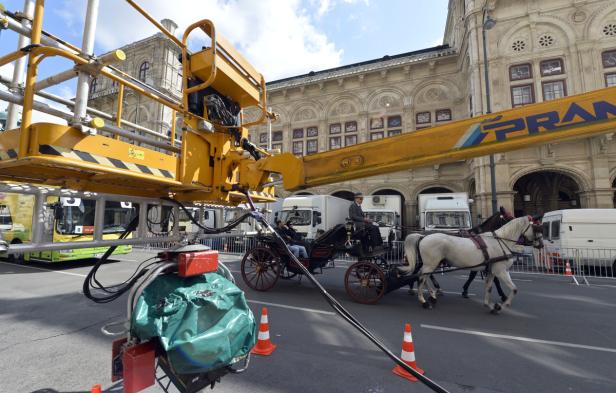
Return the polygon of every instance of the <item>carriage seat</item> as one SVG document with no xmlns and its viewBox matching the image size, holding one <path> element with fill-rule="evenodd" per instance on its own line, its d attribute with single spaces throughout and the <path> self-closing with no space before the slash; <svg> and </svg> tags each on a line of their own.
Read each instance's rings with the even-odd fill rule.
<svg viewBox="0 0 616 393">
<path fill-rule="evenodd" d="M 340 241 L 341 233 L 344 233 L 346 238 L 346 230 L 343 224 L 338 224 L 322 234 L 318 237 L 314 239 L 307 251 L 311 258 L 318 258 L 323 259 L 332 257 L 336 251 L 336 246 Z"/>
</svg>

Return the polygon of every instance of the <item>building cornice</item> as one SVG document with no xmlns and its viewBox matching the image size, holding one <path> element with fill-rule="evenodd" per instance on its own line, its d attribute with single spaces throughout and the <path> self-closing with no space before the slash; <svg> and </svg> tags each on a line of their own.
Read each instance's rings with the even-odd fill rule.
<svg viewBox="0 0 616 393">
<path fill-rule="evenodd" d="M 321 71 L 311 73 L 270 82 L 266 85 L 270 92 L 314 83 L 324 82 L 329 80 L 348 77 L 373 71 L 381 70 L 403 66 L 429 60 L 457 55 L 458 52 L 446 45 L 436 47 L 392 56 L 385 56 L 382 58 Z"/>
</svg>

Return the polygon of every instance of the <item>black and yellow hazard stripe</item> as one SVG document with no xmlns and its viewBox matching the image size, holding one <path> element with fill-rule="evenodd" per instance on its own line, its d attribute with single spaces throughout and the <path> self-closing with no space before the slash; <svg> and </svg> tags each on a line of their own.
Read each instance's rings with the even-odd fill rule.
<svg viewBox="0 0 616 393">
<path fill-rule="evenodd" d="M 39 145 L 40 154 L 59 156 L 67 158 L 79 160 L 119 169 L 170 179 L 175 179 L 175 173 L 167 170 L 130 162 L 121 160 L 114 158 L 102 156 L 86 152 L 73 149 L 68 149 L 63 147 L 44 144 Z"/>
<path fill-rule="evenodd" d="M 274 199 L 275 200 L 276 199 L 275 195 L 268 193 L 260 191 L 249 191 L 249 195 L 253 198 L 255 197 L 260 198 Z"/>
<path fill-rule="evenodd" d="M 6 160 L 13 159 L 17 158 L 18 154 L 17 150 L 15 149 L 9 149 L 7 150 L 0 150 L 0 161 Z"/>
</svg>

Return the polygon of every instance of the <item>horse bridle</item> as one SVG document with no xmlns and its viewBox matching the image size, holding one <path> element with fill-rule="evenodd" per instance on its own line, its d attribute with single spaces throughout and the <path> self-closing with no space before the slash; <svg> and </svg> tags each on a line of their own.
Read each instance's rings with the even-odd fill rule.
<svg viewBox="0 0 616 393">
<path fill-rule="evenodd" d="M 537 234 L 543 234 L 543 227 L 539 224 L 537 220 L 530 216 L 528 216 L 529 220 L 528 225 L 524 229 L 517 240 L 499 237 L 494 231 L 492 233 L 493 237 L 499 241 L 499 244 L 501 244 L 501 240 L 504 241 L 509 241 L 515 244 L 518 244 L 526 246 L 534 246 L 533 242 L 534 243 L 537 239 Z M 529 240 L 525 235 L 529 228 L 532 228 L 533 233 L 534 237 L 533 241 Z M 504 243 L 505 247 L 512 253 L 514 253 L 506 243 Z"/>
<path fill-rule="evenodd" d="M 543 235 L 543 228 L 539 221 L 534 218 L 530 216 L 529 217 L 529 223 L 527 227 L 525 228 L 520 237 L 520 238 L 524 239 L 524 241 L 523 245 L 527 245 L 534 246 L 533 242 L 537 241 L 538 237 L 537 234 L 539 234 Z M 532 242 L 524 235 L 529 228 L 531 226 L 534 237 L 534 238 Z"/>
</svg>

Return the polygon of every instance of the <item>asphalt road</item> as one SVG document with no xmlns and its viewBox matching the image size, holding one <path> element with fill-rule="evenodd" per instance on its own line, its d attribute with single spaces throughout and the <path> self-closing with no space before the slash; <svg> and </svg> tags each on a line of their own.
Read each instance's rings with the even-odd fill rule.
<svg viewBox="0 0 616 393">
<path fill-rule="evenodd" d="M 446 292 L 434 310 L 423 310 L 404 288 L 389 294 L 376 306 L 359 305 L 348 300 L 343 287 L 344 267 L 330 270 L 318 277 L 325 287 L 396 353 L 400 352 L 404 323 L 412 323 L 417 361 L 428 376 L 452 392 L 616 392 L 616 302 L 616 281 L 607 280 L 597 285 L 575 287 L 565 279 L 525 275 L 515 276 L 519 293 L 512 307 L 496 317 L 481 306 L 482 281 L 477 280 L 471 288 L 471 299 L 463 299 L 459 294 L 464 277 L 457 274 L 438 278 Z M 83 279 L 91 265 L 48 266 L 44 265 L 18 266 L 0 262 L 0 392 L 88 392 L 92 384 L 101 383 L 106 392 L 122 392 L 121 386 L 110 382 L 110 339 L 100 332 L 101 325 L 122 318 L 125 313 L 124 299 L 101 306 L 88 300 L 80 292 Z M 215 390 L 219 392 L 347 392 L 370 393 L 401 392 L 430 392 L 427 388 L 391 374 L 393 364 L 366 339 L 332 312 L 308 281 L 282 281 L 268 293 L 246 292 L 257 319 L 264 302 L 268 304 L 272 340 L 279 346 L 271 357 L 252 357 L 250 367 L 245 374 L 226 376 Z M 135 251 L 122 262 L 107 264 L 100 271 L 105 284 L 124 280 L 140 261 L 153 254 Z M 232 258 L 227 264 L 235 272 L 239 272 L 239 260 Z M 162 392 L 157 386 L 146 392 Z"/>
</svg>

